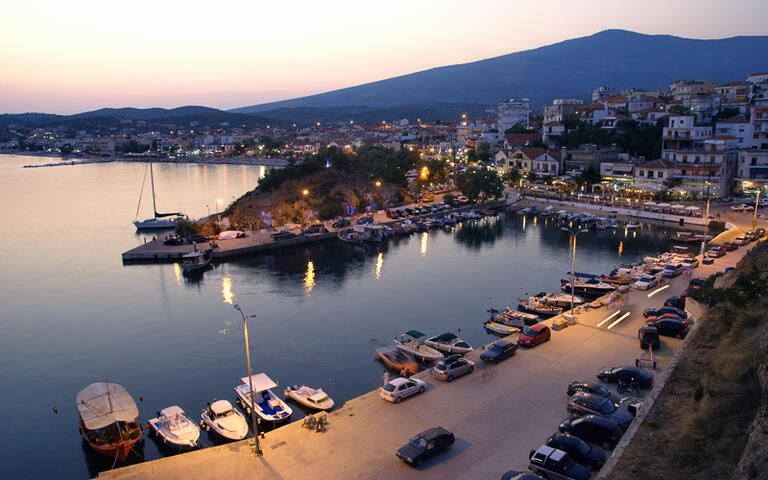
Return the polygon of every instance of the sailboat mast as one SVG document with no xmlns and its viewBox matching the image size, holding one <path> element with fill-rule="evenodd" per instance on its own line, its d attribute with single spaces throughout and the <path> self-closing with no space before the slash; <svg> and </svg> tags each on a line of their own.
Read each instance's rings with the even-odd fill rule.
<svg viewBox="0 0 768 480">
<path fill-rule="evenodd" d="M 151 157 L 149 163 L 150 168 L 150 172 L 151 184 L 152 191 L 153 209 L 155 218 L 157 218 L 156 200 L 155 193 L 154 183 L 153 170 Z"/>
</svg>

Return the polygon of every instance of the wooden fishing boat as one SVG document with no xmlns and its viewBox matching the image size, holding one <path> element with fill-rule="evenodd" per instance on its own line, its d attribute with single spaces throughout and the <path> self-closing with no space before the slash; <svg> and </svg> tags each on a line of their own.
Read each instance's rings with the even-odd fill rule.
<svg viewBox="0 0 768 480">
<path fill-rule="evenodd" d="M 135 401 L 122 385 L 107 381 L 103 382 L 96 382 L 89 385 L 78 393 L 76 397 L 80 432 L 83 438 L 92 449 L 103 455 L 123 461 L 141 437 L 141 426 L 138 422 L 138 411 Z"/>
</svg>

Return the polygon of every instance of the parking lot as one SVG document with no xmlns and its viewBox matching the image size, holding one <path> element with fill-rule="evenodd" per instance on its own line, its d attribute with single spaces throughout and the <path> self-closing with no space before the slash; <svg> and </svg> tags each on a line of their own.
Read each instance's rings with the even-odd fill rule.
<svg viewBox="0 0 768 480">
<path fill-rule="evenodd" d="M 449 383 L 436 381 L 426 371 L 418 375 L 429 383 L 426 392 L 396 404 L 386 403 L 374 391 L 349 401 L 328 416 L 329 425 L 326 433 L 309 432 L 296 422 L 267 434 L 261 442 L 264 457 L 250 457 L 247 440 L 102 473 L 104 478 L 303 478 L 482 478 L 497 479 L 509 468 L 526 470 L 529 451 L 540 446 L 566 416 L 566 387 L 573 380 L 595 381 L 598 368 L 632 364 L 641 353 L 636 335 L 644 320 L 641 313 L 644 308 L 661 305 L 667 297 L 681 293 L 689 281 L 680 276 L 666 283 L 667 287 L 661 292 L 632 290 L 614 305 L 577 314 L 579 324 L 554 333 L 550 341 L 531 349 L 520 349 L 515 356 L 497 365 L 485 365 L 479 358 L 480 350 L 468 355 L 478 365 L 473 373 Z M 451 450 L 428 461 L 418 469 L 407 468 L 393 453 L 414 434 L 432 426 L 441 426 L 455 433 L 456 441 Z M 713 265 L 698 267 L 693 276 L 706 276 L 734 265 L 747 249 L 743 247 L 716 260 Z M 682 340 L 662 336 L 662 346 L 657 353 L 659 372 L 666 367 Z"/>
</svg>

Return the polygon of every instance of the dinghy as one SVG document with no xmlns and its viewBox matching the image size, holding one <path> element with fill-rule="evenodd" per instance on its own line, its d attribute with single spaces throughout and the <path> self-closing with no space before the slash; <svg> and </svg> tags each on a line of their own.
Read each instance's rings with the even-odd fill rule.
<svg viewBox="0 0 768 480">
<path fill-rule="evenodd" d="M 493 334 L 497 335 L 504 336 L 510 335 L 514 333 L 518 333 L 521 331 L 521 327 L 512 326 L 492 321 L 488 321 L 483 324 L 486 331 Z"/>
<path fill-rule="evenodd" d="M 300 386 L 294 385 L 286 388 L 284 392 L 284 396 L 290 398 L 306 407 L 318 410 L 330 410 L 334 405 L 333 400 L 321 389 L 314 389 L 305 385 Z"/>
<path fill-rule="evenodd" d="M 186 416 L 184 411 L 178 406 L 171 406 L 157 412 L 157 418 L 150 419 L 148 423 L 153 433 L 166 444 L 181 449 L 191 449 L 197 447 L 200 431 L 199 426 Z"/>
</svg>

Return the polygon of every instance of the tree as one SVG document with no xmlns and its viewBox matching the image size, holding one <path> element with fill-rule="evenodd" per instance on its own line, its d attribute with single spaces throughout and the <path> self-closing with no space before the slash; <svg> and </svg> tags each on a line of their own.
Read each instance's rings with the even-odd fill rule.
<svg viewBox="0 0 768 480">
<path fill-rule="evenodd" d="M 188 220 L 179 220 L 176 224 L 174 231 L 175 234 L 181 237 L 186 237 L 194 233 L 198 233 L 201 227 L 195 222 Z"/>
<path fill-rule="evenodd" d="M 503 179 L 506 182 L 513 185 L 517 183 L 523 177 L 519 169 L 512 167 L 508 172 L 504 174 Z"/>
<path fill-rule="evenodd" d="M 59 147 L 59 152 L 62 154 L 66 155 L 73 152 L 74 148 L 71 144 L 67 143 Z"/>
<path fill-rule="evenodd" d="M 590 165 L 576 177 L 576 181 L 579 185 L 583 184 L 592 185 L 601 182 L 601 177 L 599 173 L 594 166 Z"/>
<path fill-rule="evenodd" d="M 529 183 L 534 183 L 536 182 L 538 178 L 537 174 L 533 171 L 530 171 L 526 176 Z"/>
<path fill-rule="evenodd" d="M 510 128 L 504 131 L 505 135 L 516 133 L 530 133 L 530 130 L 524 126 L 521 122 L 518 122 L 515 124 Z"/>
<path fill-rule="evenodd" d="M 491 159 L 490 150 L 490 143 L 486 141 L 482 141 L 477 144 L 476 149 L 477 155 L 480 160 L 486 162 Z"/>
<path fill-rule="evenodd" d="M 157 139 L 153 139 L 151 145 L 151 150 L 156 152 L 158 149 L 159 148 Z"/>
<path fill-rule="evenodd" d="M 455 200 L 455 196 L 452 194 L 448 193 L 443 196 L 443 202 L 449 205 L 451 205 L 453 204 Z"/>
<path fill-rule="evenodd" d="M 690 108 L 686 106 L 682 105 L 674 105 L 669 109 L 669 113 L 676 115 L 693 115 L 693 114 Z"/>
<path fill-rule="evenodd" d="M 504 186 L 500 178 L 496 172 L 486 169 L 474 169 L 460 172 L 456 177 L 456 185 L 459 190 L 472 201 L 476 201 L 482 194 L 486 198 L 499 197 L 503 191 Z"/>
</svg>

